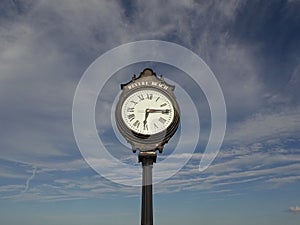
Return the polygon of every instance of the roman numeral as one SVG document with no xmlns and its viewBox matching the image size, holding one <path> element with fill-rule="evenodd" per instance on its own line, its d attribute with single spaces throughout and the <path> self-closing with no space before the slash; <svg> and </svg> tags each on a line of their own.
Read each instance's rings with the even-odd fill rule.
<svg viewBox="0 0 300 225">
<path fill-rule="evenodd" d="M 156 103 L 160 98 L 159 96 L 156 100 Z"/>
<path fill-rule="evenodd" d="M 135 119 L 135 115 L 134 114 L 130 114 L 129 116 L 128 114 L 128 120 L 129 118 L 130 122 Z"/>
<path fill-rule="evenodd" d="M 138 103 L 134 101 L 129 101 L 132 103 L 136 105 Z"/>
<path fill-rule="evenodd" d="M 155 123 L 154 122 L 154 127 L 157 128 L 158 128 L 157 124 Z"/>
<path fill-rule="evenodd" d="M 167 103 L 163 103 L 163 104 L 159 106 L 162 107 L 163 107 L 167 105 Z"/>
<path fill-rule="evenodd" d="M 127 108 L 127 112 L 134 112 L 134 108 Z"/>
<path fill-rule="evenodd" d="M 147 94 L 147 99 L 152 100 L 153 96 L 153 94 Z"/>
<path fill-rule="evenodd" d="M 144 130 L 148 130 L 148 125 L 146 123 L 144 126 Z"/>
<path fill-rule="evenodd" d="M 138 97 L 141 101 L 145 99 L 144 98 L 143 95 L 139 95 Z"/>
<path fill-rule="evenodd" d="M 136 120 L 133 125 L 138 128 L 140 124 L 140 121 L 138 120 Z"/>
<path fill-rule="evenodd" d="M 163 109 L 162 114 L 169 114 L 170 110 L 168 109 L 164 110 Z"/>
<path fill-rule="evenodd" d="M 161 117 L 159 118 L 159 122 L 160 122 L 164 124 L 166 121 L 167 120 Z"/>
</svg>

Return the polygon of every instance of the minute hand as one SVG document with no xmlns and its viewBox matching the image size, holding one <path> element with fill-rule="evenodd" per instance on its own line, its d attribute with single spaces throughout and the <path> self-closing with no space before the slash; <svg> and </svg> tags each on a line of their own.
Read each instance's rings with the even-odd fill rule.
<svg viewBox="0 0 300 225">
<path fill-rule="evenodd" d="M 147 109 L 147 112 L 150 113 L 158 113 L 167 114 L 171 111 L 168 109 Z"/>
</svg>

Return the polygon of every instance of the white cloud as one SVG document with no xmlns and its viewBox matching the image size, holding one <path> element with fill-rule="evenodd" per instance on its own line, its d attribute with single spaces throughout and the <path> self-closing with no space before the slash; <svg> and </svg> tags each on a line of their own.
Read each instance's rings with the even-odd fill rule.
<svg viewBox="0 0 300 225">
<path fill-rule="evenodd" d="M 284 110 L 280 109 L 269 112 L 263 111 L 270 106 L 265 104 L 264 98 L 268 93 L 264 88 L 264 84 L 260 76 L 260 62 L 255 52 L 259 46 L 247 45 L 232 38 L 227 26 L 235 19 L 236 13 L 241 3 L 234 0 L 225 2 L 215 1 L 198 2 L 189 0 L 181 1 L 168 1 L 164 4 L 159 1 L 137 1 L 128 17 L 118 1 L 72 0 L 41 1 L 26 13 L 6 26 L 0 28 L 0 104 L 1 126 L 0 145 L 1 149 L 0 158 L 10 160 L 10 165 L 15 163 L 25 165 L 25 168 L 38 168 L 38 174 L 33 171 L 17 171 L 10 167 L 1 170 L 0 176 L 4 179 L 11 178 L 18 180 L 18 185 L 8 184 L 0 187 L 0 191 L 16 198 L 56 200 L 83 198 L 93 198 L 97 194 L 116 193 L 120 191 L 118 186 L 112 183 L 104 184 L 101 178 L 80 177 L 80 181 L 73 179 L 58 179 L 58 174 L 64 172 L 82 172 L 91 171 L 87 163 L 81 159 L 74 140 L 71 121 L 71 106 L 76 85 L 87 66 L 97 57 L 105 51 L 125 42 L 143 39 L 155 39 L 172 40 L 189 48 L 202 56 L 212 68 L 220 82 L 226 98 L 229 115 L 238 122 L 229 124 L 226 140 L 228 144 L 239 144 L 243 147 L 220 152 L 218 160 L 204 173 L 199 174 L 198 165 L 201 154 L 194 155 L 192 161 L 178 175 L 159 185 L 162 192 L 199 189 L 221 192 L 229 190 L 237 183 L 258 182 L 265 188 L 283 185 L 287 182 L 293 183 L 299 181 L 299 155 L 273 147 L 273 153 L 263 151 L 258 145 L 244 146 L 260 141 L 267 141 L 299 134 L 299 108 L 288 107 Z M 294 76 L 290 83 L 294 87 L 290 96 L 278 95 L 282 99 L 297 96 L 299 68 L 294 71 Z M 45 185 L 33 185 L 31 181 L 39 181 L 44 182 L 42 178 L 48 174 L 54 175 Z M 134 194 L 131 188 L 121 188 L 129 194 Z M 273 101 L 266 102 L 277 109 L 272 103 L 278 103 L 273 95 Z M 181 154 L 171 156 L 174 158 L 189 157 Z M 109 104 L 102 103 L 101 107 L 109 110 Z M 101 116 L 97 119 L 104 125 L 107 121 L 101 121 Z M 24 193 L 24 181 L 26 185 Z"/>
<path fill-rule="evenodd" d="M 250 190 L 265 189 L 274 189 L 282 186 L 299 182 L 300 178 L 300 159 L 296 151 L 292 149 L 286 149 L 276 148 L 276 143 L 270 151 L 264 152 L 264 146 L 254 145 L 237 149 L 228 149 L 225 151 L 221 151 L 216 160 L 205 172 L 200 173 L 198 169 L 198 165 L 201 154 L 196 154 L 188 164 L 178 174 L 163 182 L 155 184 L 155 193 L 165 193 L 176 192 L 184 190 L 198 190 L 210 192 L 217 192 L 224 193 L 224 197 L 229 196 L 233 193 L 237 194 L 236 185 L 239 185 L 239 193 Z M 34 182 L 24 193 L 24 182 L 28 181 L 22 172 L 23 177 L 18 178 L 19 186 L 3 185 L 1 189 L 2 197 L 23 200 L 59 201 L 61 200 L 82 199 L 109 196 L 114 196 L 120 193 L 130 196 L 136 195 L 138 187 L 130 187 L 116 184 L 104 179 L 89 169 L 87 163 L 77 160 L 68 163 L 64 161 L 49 163 L 44 165 L 40 164 Z M 183 155 L 177 154 L 173 158 L 181 158 Z M 120 174 L 127 172 L 120 168 Z M 39 182 L 47 179 L 47 183 L 41 183 Z M 32 169 L 30 174 L 29 179 L 33 174 Z M 75 174 L 80 174 L 80 180 L 77 175 L 73 176 Z M 185 155 L 182 157 L 188 157 L 191 155 Z M 122 179 L 121 175 L 118 179 Z"/>
<path fill-rule="evenodd" d="M 289 206 L 289 211 L 295 213 L 300 213 L 300 206 L 291 206 L 290 208 Z"/>
<path fill-rule="evenodd" d="M 190 45 L 194 51 L 203 54 L 211 47 L 201 43 L 213 33 L 210 29 L 192 29 L 193 24 L 204 23 L 201 18 L 209 15 L 215 7 L 223 12 L 219 20 L 224 24 L 233 18 L 238 4 L 235 0 L 225 5 L 215 2 L 211 4 L 188 1 L 177 2 L 169 1 L 165 5 L 158 1 L 142 1 L 135 3 L 132 12 L 133 20 L 129 20 L 124 14 L 124 10 L 118 1 L 75 1 L 65 0 L 63 1 L 43 1 L 37 4 L 24 16 L 24 20 L 15 22 L 1 33 L 2 50 L 0 56 L 1 62 L 0 105 L 8 124 L 1 141 L 9 151 L 2 152 L 4 158 L 18 158 L 22 161 L 26 160 L 30 162 L 32 155 L 43 157 L 67 155 L 71 152 L 61 148 L 62 145 L 75 146 L 71 125 L 71 105 L 76 83 L 87 65 L 84 61 L 84 57 L 95 57 L 114 46 L 124 42 L 146 38 L 163 38 L 172 33 L 189 46 L 191 35 L 199 34 L 196 45 Z M 237 112 L 241 107 L 245 111 L 254 107 L 261 88 L 255 76 L 255 64 L 251 56 L 251 49 L 240 44 L 230 45 L 223 41 L 210 50 L 217 52 L 211 64 L 223 65 L 219 69 L 227 72 L 223 79 L 223 86 L 229 106 Z M 251 76 L 234 76 L 241 71 Z M 191 11 L 195 13 L 194 18 L 190 17 Z M 103 108 L 108 107 L 103 102 Z M 221 10 L 224 6 L 227 10 Z M 229 78 L 227 74 L 233 74 Z M 110 122 L 106 120 L 101 122 Z"/>
<path fill-rule="evenodd" d="M 277 142 L 271 145 L 266 143 L 259 145 L 255 144 L 245 147 L 221 150 L 217 158 L 211 166 L 204 172 L 199 172 L 198 167 L 199 159 L 192 160 L 188 165 L 175 176 L 166 181 L 158 184 L 160 192 L 166 192 L 174 189 L 178 191 L 183 190 L 215 190 L 213 191 L 231 190 L 236 191 L 235 186 L 239 185 L 239 192 L 258 190 L 275 189 L 286 185 L 295 184 L 300 181 L 300 177 L 299 173 L 300 169 L 300 159 L 299 155 L 295 149 L 283 149 L 277 146 Z M 271 149 L 268 151 L 263 149 L 267 148 Z M 232 193 L 228 192 L 229 196 Z"/>
<path fill-rule="evenodd" d="M 29 190 L 30 186 L 30 182 L 33 178 L 34 179 L 37 169 L 38 168 L 34 167 L 32 173 L 32 174 L 26 181 L 26 183 L 25 188 L 23 192 L 27 192 Z"/>
<path fill-rule="evenodd" d="M 300 130 L 299 123 L 300 125 L 300 110 L 298 106 L 293 108 L 288 108 L 280 112 L 265 112 L 256 114 L 251 116 L 244 121 L 229 125 L 227 130 L 227 134 L 224 140 L 229 143 L 253 143 L 270 139 L 281 138 L 285 138 L 291 136 L 299 134 Z"/>
</svg>

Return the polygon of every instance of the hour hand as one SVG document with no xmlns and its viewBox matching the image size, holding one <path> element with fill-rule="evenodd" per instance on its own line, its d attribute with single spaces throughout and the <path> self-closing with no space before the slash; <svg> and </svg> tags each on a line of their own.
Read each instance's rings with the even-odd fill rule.
<svg viewBox="0 0 300 225">
<path fill-rule="evenodd" d="M 143 122 L 144 127 L 144 131 L 146 129 L 147 125 L 147 119 L 149 115 L 149 111 L 147 108 L 145 111 L 145 118 Z"/>
</svg>

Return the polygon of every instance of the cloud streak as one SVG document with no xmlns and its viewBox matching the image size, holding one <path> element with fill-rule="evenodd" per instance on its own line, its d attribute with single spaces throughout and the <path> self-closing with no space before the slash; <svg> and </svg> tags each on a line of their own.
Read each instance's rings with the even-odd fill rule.
<svg viewBox="0 0 300 225">
<path fill-rule="evenodd" d="M 22 191 L 24 193 L 28 191 L 30 187 L 30 183 L 32 179 L 33 180 L 36 174 L 37 168 L 38 167 L 34 167 L 32 171 L 32 174 L 26 181 L 25 189 Z"/>
<path fill-rule="evenodd" d="M 300 206 L 293 206 L 289 207 L 289 212 L 296 213 L 300 213 Z"/>
<path fill-rule="evenodd" d="M 205 173 L 199 173 L 197 166 L 202 153 L 196 154 L 185 168 L 171 179 L 159 185 L 159 192 L 164 192 L 187 190 L 201 190 L 232 194 L 236 185 L 250 184 L 257 188 L 279 188 L 285 185 L 299 183 L 299 156 L 296 148 L 285 141 L 299 136 L 299 62 L 293 63 L 289 55 L 299 55 L 299 49 L 295 47 L 283 53 L 286 70 L 279 69 L 286 78 L 276 82 L 277 71 L 282 65 L 276 61 L 265 61 L 271 54 L 268 42 L 280 47 L 282 42 L 279 35 L 275 35 L 272 40 L 260 40 L 255 29 L 264 31 L 264 19 L 248 18 L 247 15 L 256 14 L 257 7 L 249 8 L 250 1 L 241 1 L 231 0 L 226 2 L 214 1 L 166 1 L 164 5 L 159 1 L 134 1 L 131 6 L 124 6 L 121 1 L 103 1 L 55 0 L 51 1 L 16 1 L 19 11 L 12 7 L 7 7 L 0 31 L 0 149 L 0 158 L 6 161 L 1 167 L 2 185 L 0 189 L 1 198 L 58 200 L 92 198 L 96 196 L 114 195 L 122 189 L 117 185 L 106 181 L 95 174 L 83 160 L 76 146 L 72 131 L 71 110 L 73 95 L 78 81 L 89 64 L 97 57 L 112 48 L 126 42 L 144 39 L 159 39 L 172 41 L 189 48 L 201 56 L 217 76 L 225 95 L 229 117 L 225 146 L 221 151 L 217 160 Z M 103 112 L 96 119 L 105 129 L 109 127 L 109 120 L 103 121 Z M 105 114 L 109 109 L 109 105 L 103 101 L 99 107 Z M 133 189 L 122 187 L 123 194 L 134 195 Z M 196 95 L 195 100 L 198 107 L 202 108 L 203 100 Z M 32 168 L 32 174 L 28 177 L 23 168 Z M 201 130 L 202 135 L 210 132 L 208 125 Z M 111 143 L 115 151 L 121 147 L 115 143 Z M 290 18 L 286 17 L 280 24 L 287 24 Z M 251 32 L 242 30 L 241 27 L 251 28 Z M 187 157 L 183 155 L 173 155 L 174 158 Z M 284 10 L 293 10 L 286 4 Z M 206 117 L 201 114 L 199 118 L 206 121 Z M 119 85 L 119 81 L 110 85 Z M 267 4 L 261 9 L 268 9 Z M 264 18 L 267 14 L 260 14 Z M 114 88 L 107 88 L 108 92 Z M 76 180 L 79 175 L 81 181 Z M 31 185 L 33 178 L 35 185 Z M 293 145 L 299 145 L 296 141 Z"/>
<path fill-rule="evenodd" d="M 299 128 L 300 120 L 300 107 L 292 107 L 286 109 L 279 112 L 271 113 L 273 112 L 264 112 L 255 114 L 247 118 L 243 121 L 237 123 L 233 123 L 228 127 L 227 134 L 225 141 L 232 144 L 241 143 L 245 144 L 249 143 L 253 143 L 270 139 L 283 138 L 293 136 L 295 137 L 299 135 L 300 131 L 300 126 Z"/>
</svg>

